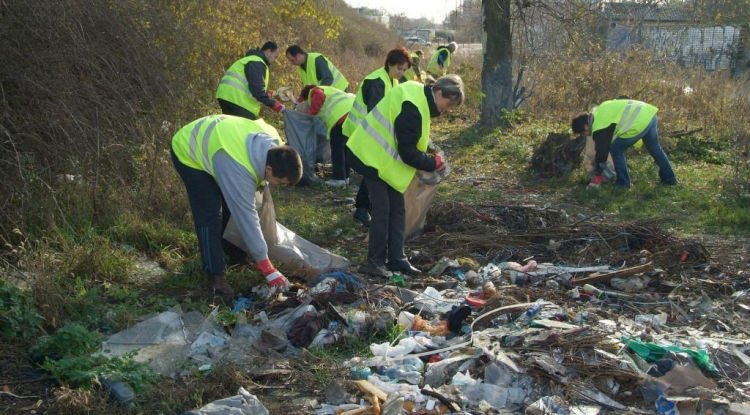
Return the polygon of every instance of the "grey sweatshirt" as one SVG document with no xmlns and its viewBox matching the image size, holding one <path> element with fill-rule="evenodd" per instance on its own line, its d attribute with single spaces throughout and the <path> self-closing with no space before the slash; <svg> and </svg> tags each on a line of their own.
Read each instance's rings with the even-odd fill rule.
<svg viewBox="0 0 750 415">
<path fill-rule="evenodd" d="M 216 152 L 213 158 L 215 177 L 245 243 L 256 262 L 268 258 L 268 249 L 262 233 L 258 214 L 255 204 L 255 192 L 259 190 L 253 176 L 243 166 L 233 159 L 225 151 L 221 150 Z M 259 175 L 259 180 L 265 180 L 265 170 L 267 153 L 269 149 L 277 146 L 276 140 L 264 133 L 250 135 L 246 143 L 251 164 Z"/>
</svg>

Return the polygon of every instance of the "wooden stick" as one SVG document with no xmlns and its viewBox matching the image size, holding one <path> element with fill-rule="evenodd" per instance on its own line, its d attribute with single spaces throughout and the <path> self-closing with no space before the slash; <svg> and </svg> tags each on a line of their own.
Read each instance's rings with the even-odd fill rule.
<svg viewBox="0 0 750 415">
<path fill-rule="evenodd" d="M 631 276 L 637 274 L 653 270 L 653 265 L 651 261 L 649 263 L 628 268 L 621 269 L 610 273 L 601 273 L 597 272 L 593 273 L 588 276 L 581 279 L 574 279 L 570 282 L 575 285 L 580 286 L 587 284 L 599 282 L 605 282 L 614 278 Z"/>
<path fill-rule="evenodd" d="M 343 412 L 338 415 L 369 415 L 373 413 L 373 408 L 371 407 L 365 407 L 363 408 L 355 409 Z"/>
<path fill-rule="evenodd" d="M 371 383 L 365 380 L 358 380 L 354 382 L 356 387 L 361 391 L 368 395 L 373 395 L 384 402 L 387 398 L 387 394 L 381 390 Z"/>
</svg>

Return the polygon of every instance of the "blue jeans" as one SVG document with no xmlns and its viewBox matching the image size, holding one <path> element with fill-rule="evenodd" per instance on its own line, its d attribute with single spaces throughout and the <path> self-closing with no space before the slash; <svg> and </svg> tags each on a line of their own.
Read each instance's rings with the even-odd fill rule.
<svg viewBox="0 0 750 415">
<path fill-rule="evenodd" d="M 630 181 L 628 173 L 627 164 L 624 153 L 626 149 L 632 146 L 641 138 L 647 150 L 653 158 L 659 169 L 659 176 L 662 183 L 669 185 L 675 185 L 677 181 L 667 156 L 659 143 L 658 130 L 658 122 L 655 116 L 645 130 L 637 136 L 630 138 L 617 138 L 610 144 L 610 153 L 612 157 L 617 177 L 615 185 L 623 187 L 630 187 Z"/>
</svg>

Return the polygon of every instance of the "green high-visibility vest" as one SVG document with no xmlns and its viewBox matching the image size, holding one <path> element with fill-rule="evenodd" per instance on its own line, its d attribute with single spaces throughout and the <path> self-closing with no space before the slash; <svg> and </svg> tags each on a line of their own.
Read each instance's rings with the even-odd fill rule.
<svg viewBox="0 0 750 415">
<path fill-rule="evenodd" d="M 269 77 L 269 70 L 268 66 L 261 56 L 251 55 L 242 58 L 234 62 L 225 73 L 220 82 L 216 92 L 216 99 L 221 99 L 235 104 L 247 110 L 257 117 L 260 111 L 261 103 L 253 97 L 249 89 L 248 82 L 246 78 L 244 69 L 247 62 L 259 62 L 263 64 L 265 68 L 264 90 L 268 91 Z"/>
<path fill-rule="evenodd" d="M 404 102 L 409 102 L 416 106 L 421 116 L 421 136 L 417 143 L 417 149 L 422 152 L 426 151 L 429 143 L 430 127 L 430 111 L 428 102 L 424 92 L 424 85 L 414 81 L 408 81 L 393 88 L 362 121 L 347 142 L 347 146 L 364 164 L 377 170 L 380 178 L 400 193 L 404 193 L 415 175 L 416 169 L 402 161 L 399 154 L 394 130 L 395 120 L 400 113 Z"/>
<path fill-rule="evenodd" d="M 446 74 L 450 66 L 451 60 L 451 54 L 450 50 L 446 47 L 439 47 L 431 57 L 426 70 L 433 75 L 441 76 Z M 447 56 L 445 60 L 442 69 L 438 63 L 438 57 L 442 50 L 447 51 Z"/>
<path fill-rule="evenodd" d="M 259 133 L 265 134 L 276 140 L 277 144 L 281 146 L 281 140 L 277 131 L 261 119 L 254 120 L 228 115 L 213 115 L 200 118 L 184 126 L 172 138 L 172 149 L 180 162 L 189 167 L 207 172 L 214 177 L 213 156 L 218 150 L 224 150 L 234 160 L 240 164 L 254 177 L 257 186 L 262 186 L 263 171 L 257 172 L 251 163 L 246 141 L 252 139 Z"/>
<path fill-rule="evenodd" d="M 304 71 L 301 67 L 297 66 L 297 71 L 304 86 L 305 85 L 320 85 L 317 72 L 315 66 L 316 57 L 322 56 L 326 62 L 333 77 L 333 83 L 331 86 L 343 91 L 347 88 L 349 84 L 347 80 L 343 75 L 326 57 L 319 53 L 311 52 L 307 53 L 306 69 Z"/>
<path fill-rule="evenodd" d="M 317 115 L 325 124 L 327 129 L 327 136 L 330 140 L 330 134 L 337 121 L 347 114 L 352 107 L 355 98 L 354 94 L 344 92 L 334 87 L 326 86 L 319 86 L 323 91 L 325 96 L 325 100 Z M 310 98 L 312 94 L 312 88 L 308 94 L 308 105 L 312 104 Z"/>
<path fill-rule="evenodd" d="M 419 68 L 420 58 L 416 53 L 411 53 L 410 56 L 413 64 L 404 72 L 404 76 L 407 81 L 412 80 L 419 80 L 420 78 L 416 72 L 415 68 Z"/>
<path fill-rule="evenodd" d="M 619 138 L 631 138 L 636 136 L 641 133 L 646 129 L 657 112 L 658 108 L 650 104 L 641 101 L 625 99 L 606 100 L 593 110 L 593 124 L 591 127 L 591 133 L 604 129 L 615 123 L 616 125 L 612 140 Z"/>
<path fill-rule="evenodd" d="M 365 81 L 378 79 L 382 80 L 385 86 L 385 94 L 387 95 L 393 87 L 398 85 L 398 80 L 392 80 L 384 66 L 367 75 L 360 84 L 353 104 L 350 112 L 342 127 L 342 130 L 345 136 L 349 137 L 354 131 L 361 121 L 368 114 L 368 108 L 364 101 L 362 89 Z"/>
</svg>

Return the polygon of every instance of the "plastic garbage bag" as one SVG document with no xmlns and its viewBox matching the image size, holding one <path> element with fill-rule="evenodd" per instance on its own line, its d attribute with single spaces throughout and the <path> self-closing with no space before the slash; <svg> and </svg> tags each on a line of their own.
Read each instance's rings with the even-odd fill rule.
<svg viewBox="0 0 750 415">
<path fill-rule="evenodd" d="M 315 278 L 320 274 L 332 270 L 348 268 L 350 264 L 348 260 L 314 244 L 296 234 L 276 221 L 275 210 L 269 186 L 265 186 L 262 192 L 256 192 L 256 207 L 260 206 L 259 211 L 260 222 L 264 238 L 268 246 L 269 257 L 275 265 L 289 275 L 300 276 L 310 279 Z M 229 222 L 223 236 L 228 241 L 248 252 L 248 249 L 232 217 Z"/>
<path fill-rule="evenodd" d="M 716 366 L 711 362 L 707 352 L 704 350 L 693 350 L 674 345 L 666 346 L 660 346 L 653 343 L 643 342 L 623 337 L 622 340 L 630 349 L 642 358 L 649 362 L 654 362 L 662 358 L 667 352 L 684 353 L 691 357 L 694 362 L 700 367 L 705 370 L 712 373 L 718 372 Z"/>
<path fill-rule="evenodd" d="M 269 415 L 268 411 L 255 395 L 251 394 L 241 386 L 237 395 L 212 402 L 199 409 L 186 412 L 185 415 Z"/>
<path fill-rule="evenodd" d="M 426 172 L 418 170 L 404 194 L 405 212 L 405 239 L 408 240 L 421 234 L 425 223 L 427 213 L 433 201 L 437 191 L 438 184 L 446 178 L 452 170 L 446 161 L 446 168 L 439 172 Z M 436 147 L 438 153 L 445 159 L 444 154 Z"/>
<path fill-rule="evenodd" d="M 284 113 L 285 124 L 284 128 L 288 144 L 298 152 L 302 160 L 303 168 L 303 180 L 310 182 L 315 182 L 315 163 L 330 161 L 330 146 L 327 139 L 327 132 L 325 126 L 318 117 L 312 116 L 306 113 L 306 106 L 299 106 L 297 110 L 287 109 Z"/>
</svg>

